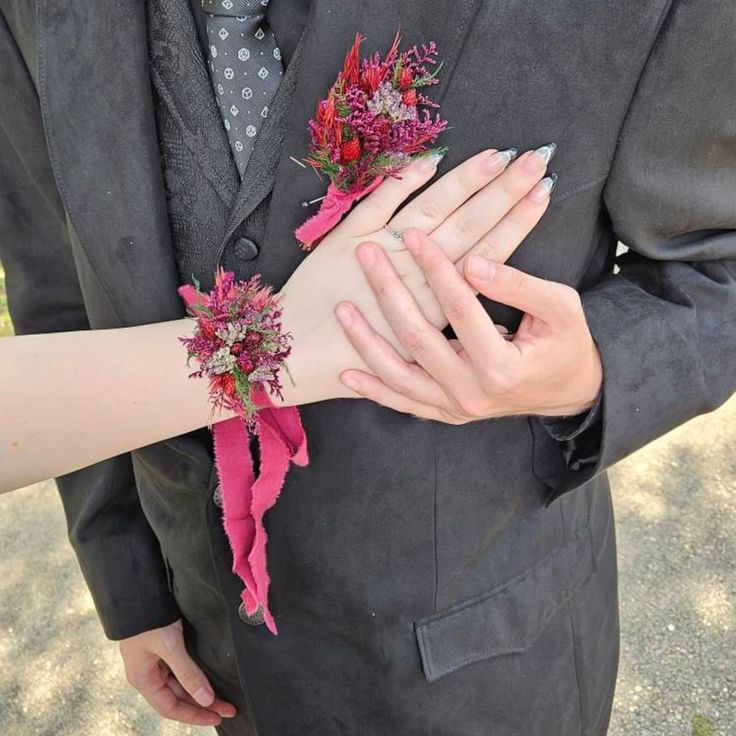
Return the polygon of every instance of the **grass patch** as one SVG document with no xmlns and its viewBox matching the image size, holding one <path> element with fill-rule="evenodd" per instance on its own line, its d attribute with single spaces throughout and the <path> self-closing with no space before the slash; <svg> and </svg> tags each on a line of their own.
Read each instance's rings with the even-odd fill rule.
<svg viewBox="0 0 736 736">
<path fill-rule="evenodd" d="M 694 714 L 692 721 L 692 736 L 714 736 L 715 732 L 715 727 L 712 721 L 704 715 L 698 714 Z"/>
<path fill-rule="evenodd" d="M 13 329 L 7 307 L 7 301 L 5 285 L 5 275 L 1 264 L 0 266 L 0 337 L 8 336 L 13 334 Z"/>
</svg>

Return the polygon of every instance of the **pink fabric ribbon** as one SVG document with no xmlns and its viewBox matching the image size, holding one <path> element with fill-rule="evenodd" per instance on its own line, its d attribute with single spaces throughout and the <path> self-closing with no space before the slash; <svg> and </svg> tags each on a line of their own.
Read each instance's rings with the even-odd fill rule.
<svg viewBox="0 0 736 736">
<path fill-rule="evenodd" d="M 305 467 L 309 461 L 305 434 L 297 407 L 274 408 L 265 392 L 254 391 L 254 401 L 261 407 L 256 416 L 256 430 L 260 451 L 260 475 L 255 476 L 247 428 L 242 418 L 237 417 L 217 423 L 212 426 L 215 450 L 215 461 L 221 489 L 224 528 L 233 554 L 233 572 L 239 576 L 245 586 L 241 596 L 246 612 L 251 616 L 261 605 L 265 625 L 275 635 L 278 631 L 267 601 L 270 579 L 267 568 L 266 548 L 267 536 L 263 521 L 265 513 L 274 505 L 283 486 L 290 463 Z"/>
<path fill-rule="evenodd" d="M 295 234 L 297 238 L 303 245 L 305 250 L 311 250 L 315 244 L 337 225 L 341 219 L 350 209 L 354 203 L 371 192 L 382 182 L 384 177 L 378 175 L 366 188 L 350 193 L 341 192 L 331 183 L 328 187 L 326 194 L 317 213 L 308 219 L 296 229 Z"/>
</svg>

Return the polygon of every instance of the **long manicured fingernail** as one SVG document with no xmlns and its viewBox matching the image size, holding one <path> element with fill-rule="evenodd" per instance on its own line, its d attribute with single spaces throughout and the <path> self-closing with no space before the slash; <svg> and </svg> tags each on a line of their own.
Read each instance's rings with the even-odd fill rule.
<svg viewBox="0 0 736 736">
<path fill-rule="evenodd" d="M 557 144 L 553 143 L 549 143 L 535 150 L 535 152 L 541 159 L 545 167 L 547 166 L 554 156 L 557 149 Z"/>
<path fill-rule="evenodd" d="M 485 163 L 487 170 L 491 173 L 505 169 L 518 155 L 518 150 L 514 147 L 495 152 L 486 158 Z"/>
<path fill-rule="evenodd" d="M 197 702 L 200 706 L 206 707 L 210 706 L 214 700 L 214 693 L 204 685 L 197 690 L 193 693 L 193 697 Z"/>
<path fill-rule="evenodd" d="M 352 323 L 352 316 L 350 308 L 343 304 L 339 304 L 336 309 L 336 315 L 341 324 L 345 327 L 350 327 Z"/>
<path fill-rule="evenodd" d="M 559 177 L 556 174 L 552 173 L 541 180 L 533 189 L 529 195 L 530 201 L 540 204 L 546 201 L 550 197 L 552 192 L 555 188 Z"/>
<path fill-rule="evenodd" d="M 375 260 L 375 254 L 372 246 L 364 246 L 357 247 L 356 253 L 358 260 L 364 269 L 369 269 L 373 264 Z"/>
<path fill-rule="evenodd" d="M 492 279 L 495 276 L 496 264 L 489 260 L 475 254 L 471 254 L 469 257 L 469 263 L 468 263 L 470 275 L 479 280 L 487 281 Z"/>
<path fill-rule="evenodd" d="M 423 157 L 420 160 L 418 164 L 418 169 L 423 173 L 428 173 L 437 168 L 437 167 L 444 157 L 446 152 L 434 152 Z"/>
</svg>

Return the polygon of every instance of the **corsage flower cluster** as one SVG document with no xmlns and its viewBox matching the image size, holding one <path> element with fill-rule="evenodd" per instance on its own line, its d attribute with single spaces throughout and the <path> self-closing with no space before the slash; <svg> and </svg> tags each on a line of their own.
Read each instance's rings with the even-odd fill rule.
<svg viewBox="0 0 736 736">
<path fill-rule="evenodd" d="M 238 413 L 252 424 L 257 408 L 252 397 L 254 389 L 260 388 L 282 398 L 282 386 L 279 373 L 291 351 L 290 333 L 283 333 L 281 323 L 282 309 L 270 286 L 262 286 L 259 274 L 246 281 L 235 281 L 233 272 L 227 272 L 219 268 L 215 275 L 215 285 L 209 295 L 199 292 L 199 282 L 181 287 L 179 291 L 186 300 L 190 314 L 197 319 L 192 337 L 179 337 L 187 349 L 187 366 L 194 356 L 201 366 L 189 376 L 198 377 L 205 375 L 209 378 L 209 395 L 214 409 L 224 408 Z"/>
<path fill-rule="evenodd" d="M 378 52 L 360 61 L 359 48 L 364 39 L 359 33 L 345 59 L 344 66 L 325 99 L 319 101 L 315 118 L 309 121 L 310 151 L 305 161 L 331 181 L 320 211 L 295 232 L 307 251 L 331 229 L 356 200 L 368 193 L 386 177 L 395 175 L 416 157 L 445 149 L 431 147 L 448 123 L 431 109 L 439 107 L 422 92 L 439 82 L 437 77 L 442 65 L 437 62 L 437 50 L 434 41 L 399 52 L 399 34 L 384 59 Z"/>
</svg>

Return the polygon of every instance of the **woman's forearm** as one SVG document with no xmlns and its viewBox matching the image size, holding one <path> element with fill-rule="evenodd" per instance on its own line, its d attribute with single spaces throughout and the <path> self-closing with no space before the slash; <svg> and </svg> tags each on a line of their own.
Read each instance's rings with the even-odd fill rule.
<svg viewBox="0 0 736 736">
<path fill-rule="evenodd" d="M 189 374 L 197 368 L 196 359 L 186 366 L 186 350 L 177 337 L 191 334 L 195 323 L 190 318 L 135 327 L 21 336 L 0 339 L 0 493 L 81 468 L 116 455 L 208 425 L 211 411 L 206 378 L 190 379 Z M 284 406 L 326 398 L 310 389 L 307 380 L 300 380 L 295 387 L 284 374 Z M 213 414 L 212 422 L 231 418 L 234 413 L 225 411 Z"/>
<path fill-rule="evenodd" d="M 21 336 L 0 340 L 0 388 L 2 396 L 0 414 L 0 489 L 5 491 L 72 471 L 141 446 L 207 425 L 209 414 L 206 380 L 189 380 L 188 374 L 196 368 L 186 366 L 186 351 L 176 337 L 191 333 L 193 321 L 182 319 L 135 327 Z"/>
</svg>

